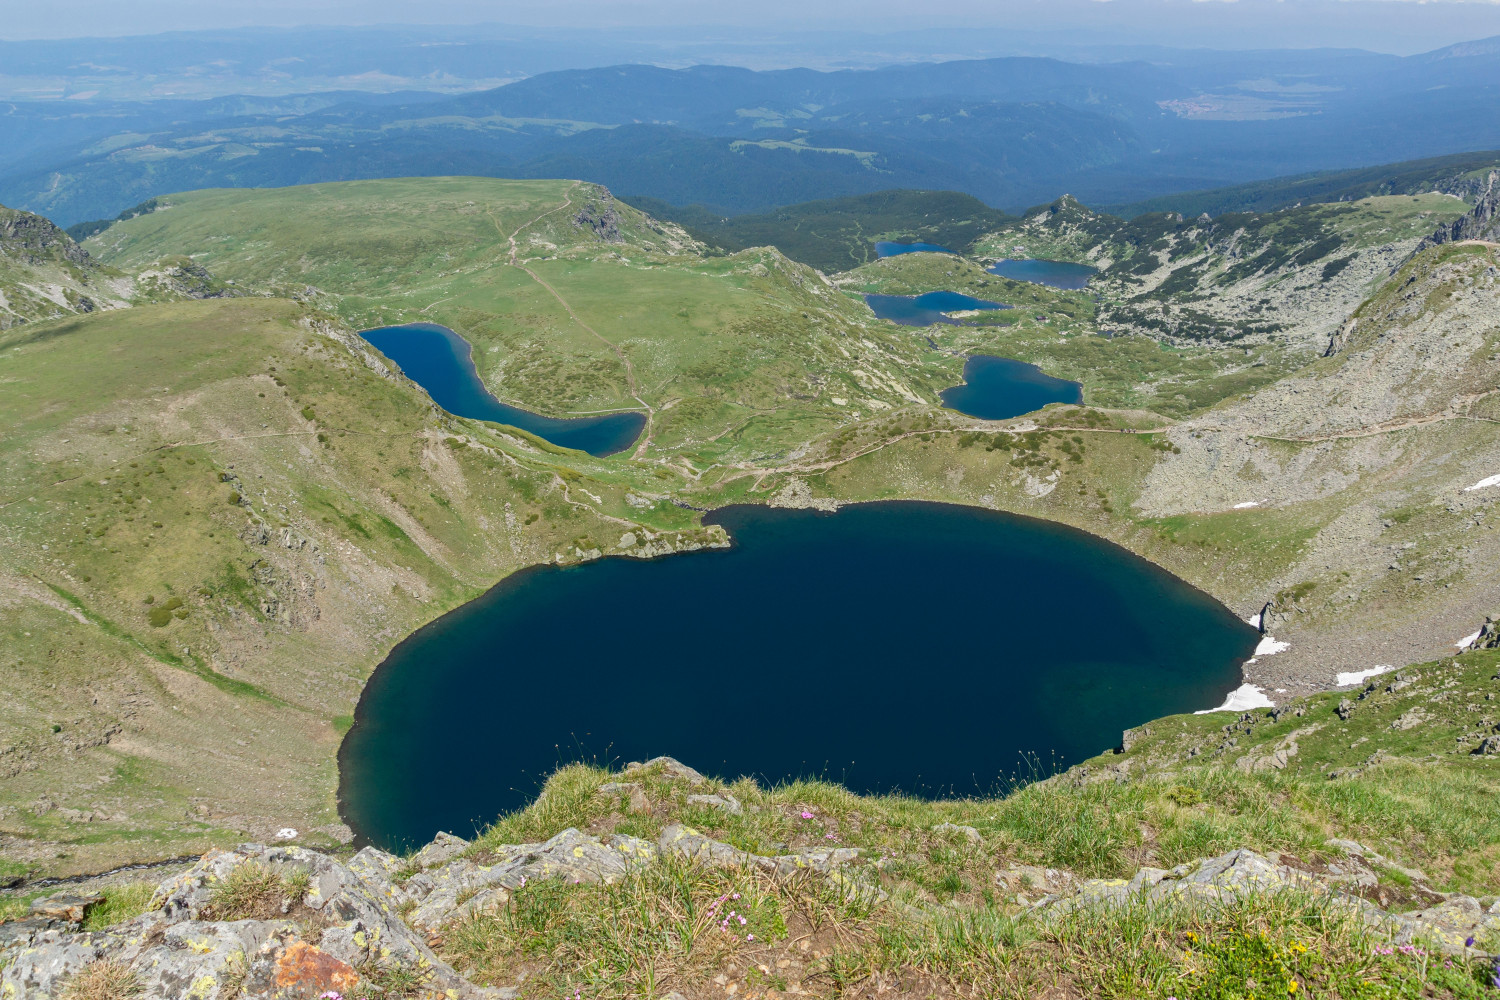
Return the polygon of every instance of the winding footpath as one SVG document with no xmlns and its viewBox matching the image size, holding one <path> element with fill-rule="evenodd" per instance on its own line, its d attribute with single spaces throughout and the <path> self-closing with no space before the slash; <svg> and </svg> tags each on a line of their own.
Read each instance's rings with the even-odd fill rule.
<svg viewBox="0 0 1500 1000">
<path fill-rule="evenodd" d="M 624 351 L 615 343 L 606 338 L 581 318 L 566 299 L 550 284 L 520 260 L 517 238 L 522 232 L 549 216 L 573 207 L 571 195 L 580 183 L 575 181 L 569 188 L 562 204 L 543 213 L 523 224 L 506 237 L 509 247 L 507 263 L 522 270 L 535 282 L 551 294 L 562 307 L 573 322 L 611 349 L 623 365 L 631 395 L 647 411 L 647 428 L 631 458 L 638 459 L 643 456 L 652 439 L 655 410 L 640 395 L 632 364 Z M 500 235 L 505 236 L 492 214 L 491 219 Z"/>
</svg>

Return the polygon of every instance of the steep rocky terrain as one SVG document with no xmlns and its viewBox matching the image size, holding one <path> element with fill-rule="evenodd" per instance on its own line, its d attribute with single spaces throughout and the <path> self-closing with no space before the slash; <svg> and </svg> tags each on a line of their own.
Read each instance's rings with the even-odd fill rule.
<svg viewBox="0 0 1500 1000">
<path fill-rule="evenodd" d="M 41 216 L 0 206 L 0 330 L 29 321 L 124 306 L 134 290 L 130 279 L 99 264 L 63 230 Z"/>
<path fill-rule="evenodd" d="M 1500 593 L 1500 541 L 1495 534 L 1496 474 L 1500 472 L 1500 416 L 1496 362 L 1500 352 L 1500 273 L 1493 251 L 1483 246 L 1455 246 L 1423 253 L 1394 276 L 1347 321 L 1336 353 L 1281 381 L 1177 425 L 1167 434 L 1174 447 L 1144 480 L 1136 505 L 1148 516 L 1167 518 L 1195 511 L 1224 512 L 1267 540 L 1296 531 L 1295 556 L 1266 586 L 1264 599 L 1274 605 L 1263 625 L 1292 648 L 1254 663 L 1246 672 L 1269 688 L 1300 688 L 1303 678 L 1325 684 L 1337 673 L 1436 656 L 1481 620 Z M 1361 610 L 1387 627 L 1347 628 Z M 1338 623 L 1344 627 L 1316 638 L 1308 634 Z"/>
<path fill-rule="evenodd" d="M 1187 218 L 1172 213 L 1147 215 L 1125 220 L 1095 213 L 1067 196 L 982 240 L 976 249 L 989 258 L 1032 257 L 1077 260 L 1103 270 L 1092 286 L 1100 300 L 1099 325 L 1116 333 L 1137 333 L 1178 344 L 1213 342 L 1249 347 L 1273 342 L 1301 350 L 1321 349 L 1346 316 L 1431 233 L 1435 222 L 1459 218 L 1468 206 L 1452 195 L 1378 196 L 1350 203 L 1305 206 L 1261 214 L 1242 212 Z"/>
<path fill-rule="evenodd" d="M 1473 209 L 1467 214 L 1447 226 L 1440 228 L 1422 244 L 1422 248 L 1443 243 L 1473 240 L 1493 242 L 1500 238 L 1500 171 L 1491 171 L 1488 175 L 1482 190 L 1478 192 Z"/>
</svg>

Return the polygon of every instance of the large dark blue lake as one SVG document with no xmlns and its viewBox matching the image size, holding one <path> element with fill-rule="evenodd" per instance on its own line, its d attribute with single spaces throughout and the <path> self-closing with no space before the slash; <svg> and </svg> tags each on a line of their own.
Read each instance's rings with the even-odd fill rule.
<svg viewBox="0 0 1500 1000">
<path fill-rule="evenodd" d="M 868 294 L 863 297 L 877 317 L 910 326 L 928 326 L 936 324 L 961 325 L 961 321 L 950 317 L 945 313 L 972 310 L 995 310 L 1012 308 L 1004 304 L 980 299 L 952 291 L 935 291 L 915 296 Z"/>
<path fill-rule="evenodd" d="M 557 765 L 581 759 L 619 763 L 670 754 L 706 772 L 776 782 L 798 776 L 824 776 L 861 791 L 901 791 L 928 796 L 990 793 L 1023 767 L 1023 754 L 1070 764 L 1116 746 L 1122 730 L 1161 715 L 1214 707 L 1235 687 L 1260 635 L 1208 595 L 1111 543 L 1055 523 L 944 503 L 886 502 L 850 506 L 834 514 L 737 505 L 709 515 L 732 533 L 734 548 L 646 561 L 612 558 L 567 568 L 539 567 L 516 573 L 480 598 L 428 625 L 398 645 L 370 679 L 340 753 L 341 809 L 359 835 L 387 848 L 411 847 L 444 829 L 464 835 L 529 802 Z"/>
<path fill-rule="evenodd" d="M 469 343 L 451 329 L 434 324 L 414 324 L 366 330 L 360 335 L 400 368 L 403 374 L 424 388 L 437 404 L 457 416 L 500 423 L 523 429 L 559 446 L 581 450 L 600 457 L 624 451 L 638 438 L 647 420 L 643 413 L 632 411 L 580 418 L 559 418 L 549 417 L 502 403 L 489 392 L 477 374 Z"/>
<path fill-rule="evenodd" d="M 1006 259 L 998 262 L 987 269 L 990 273 L 1016 280 L 1042 284 L 1066 290 L 1077 290 L 1087 287 L 1089 280 L 1098 272 L 1096 268 L 1070 262 L 1033 259 Z"/>
<path fill-rule="evenodd" d="M 939 245 L 922 242 L 914 242 L 908 243 L 888 241 L 881 241 L 874 243 L 877 256 L 881 258 L 919 252 L 932 252 L 950 254 L 955 254 L 951 249 Z"/>
<path fill-rule="evenodd" d="M 1008 358 L 985 355 L 974 355 L 967 358 L 963 371 L 964 383 L 942 391 L 940 397 L 945 407 L 982 419 L 1002 420 L 1039 410 L 1049 403 L 1082 403 L 1082 387 L 1080 383 L 1047 375 L 1034 365 Z"/>
</svg>

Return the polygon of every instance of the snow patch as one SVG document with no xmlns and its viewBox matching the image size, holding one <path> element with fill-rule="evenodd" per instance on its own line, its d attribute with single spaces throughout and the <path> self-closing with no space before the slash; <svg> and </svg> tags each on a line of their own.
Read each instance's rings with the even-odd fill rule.
<svg viewBox="0 0 1500 1000">
<path fill-rule="evenodd" d="M 297 837 L 298 831 L 294 828 L 287 827 L 279 829 L 275 835 L 275 839 L 280 840 L 290 840 Z"/>
<path fill-rule="evenodd" d="M 1256 657 L 1275 654 L 1290 648 L 1290 643 L 1278 640 L 1269 635 L 1265 635 L 1259 642 L 1253 654 Z"/>
<path fill-rule="evenodd" d="M 1243 509 L 1254 508 L 1260 506 L 1260 501 L 1247 501 L 1239 503 L 1233 505 L 1232 509 L 1238 510 Z"/>
<path fill-rule="evenodd" d="M 1371 677 L 1385 673 L 1394 669 L 1393 665 L 1377 665 L 1366 670 L 1349 672 L 1340 672 L 1336 675 L 1335 686 L 1340 687 L 1358 684 Z"/>
<path fill-rule="evenodd" d="M 1246 623 L 1252 627 L 1258 630 L 1262 627 L 1262 620 L 1263 612 L 1257 612 L 1257 613 L 1245 619 Z"/>
<path fill-rule="evenodd" d="M 1468 635 L 1457 640 L 1453 645 L 1460 650 L 1465 649 L 1478 640 L 1483 631 L 1481 628 Z"/>
<path fill-rule="evenodd" d="M 1224 703 L 1217 708 L 1197 711 L 1193 714 L 1210 714 L 1216 712 L 1241 712 L 1261 708 L 1272 708 L 1274 704 L 1260 687 L 1247 682 L 1229 693 Z"/>
<path fill-rule="evenodd" d="M 1464 488 L 1464 492 L 1474 491 L 1494 486 L 1500 485 L 1500 473 L 1486 478 L 1470 486 Z"/>
</svg>

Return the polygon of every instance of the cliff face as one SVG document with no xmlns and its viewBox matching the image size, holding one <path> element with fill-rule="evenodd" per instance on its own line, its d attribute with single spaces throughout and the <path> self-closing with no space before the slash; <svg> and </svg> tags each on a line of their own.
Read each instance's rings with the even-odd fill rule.
<svg viewBox="0 0 1500 1000">
<path fill-rule="evenodd" d="M 1473 209 L 1467 214 L 1450 224 L 1439 228 L 1419 246 L 1419 250 L 1445 243 L 1476 240 L 1493 242 L 1500 239 L 1500 171 L 1491 171 Z"/>
</svg>

